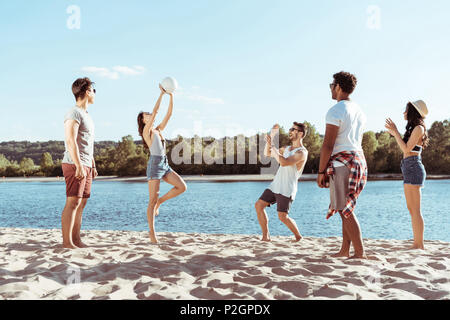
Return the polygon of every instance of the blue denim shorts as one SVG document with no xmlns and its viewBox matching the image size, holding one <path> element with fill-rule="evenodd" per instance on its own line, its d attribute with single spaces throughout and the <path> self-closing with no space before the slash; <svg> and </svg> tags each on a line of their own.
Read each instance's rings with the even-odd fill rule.
<svg viewBox="0 0 450 320">
<path fill-rule="evenodd" d="M 169 166 L 167 156 L 163 156 L 151 155 L 147 165 L 147 180 L 160 180 L 166 176 L 169 173 L 173 171 L 171 167 Z"/>
<path fill-rule="evenodd" d="M 426 172 L 421 160 L 421 156 L 412 156 L 407 158 L 406 158 L 401 161 L 401 168 L 404 180 L 404 184 L 414 185 L 423 187 L 425 182 L 426 176 Z"/>
</svg>

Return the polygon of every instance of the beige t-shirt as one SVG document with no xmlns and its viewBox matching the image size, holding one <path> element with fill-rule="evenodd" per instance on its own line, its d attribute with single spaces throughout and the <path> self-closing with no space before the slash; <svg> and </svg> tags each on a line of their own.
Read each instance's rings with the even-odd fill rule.
<svg viewBox="0 0 450 320">
<path fill-rule="evenodd" d="M 77 143 L 80 155 L 81 163 L 83 166 L 92 167 L 93 165 L 94 151 L 94 132 L 95 130 L 94 123 L 91 117 L 88 112 L 77 106 L 75 106 L 67 112 L 64 119 L 64 123 L 69 120 L 75 120 L 79 125 L 79 127 L 76 144 Z M 62 163 L 69 164 L 74 164 L 72 159 L 68 150 L 67 144 L 65 141 L 65 150 L 64 157 Z"/>
</svg>

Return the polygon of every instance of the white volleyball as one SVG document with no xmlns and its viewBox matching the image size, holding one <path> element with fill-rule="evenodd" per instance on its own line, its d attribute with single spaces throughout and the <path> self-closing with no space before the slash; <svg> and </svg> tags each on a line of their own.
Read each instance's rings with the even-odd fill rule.
<svg viewBox="0 0 450 320">
<path fill-rule="evenodd" d="M 167 77 L 161 81 L 161 85 L 167 93 L 174 93 L 178 88 L 178 84 L 177 80 L 171 77 Z"/>
</svg>

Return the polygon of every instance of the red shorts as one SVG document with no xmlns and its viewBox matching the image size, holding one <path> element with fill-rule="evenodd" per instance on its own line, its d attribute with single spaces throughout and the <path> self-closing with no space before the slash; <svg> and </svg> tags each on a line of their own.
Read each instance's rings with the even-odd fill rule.
<svg viewBox="0 0 450 320">
<path fill-rule="evenodd" d="M 65 179 L 66 185 L 66 196 L 69 197 L 86 198 L 90 198 L 93 178 L 93 169 L 87 166 L 83 166 L 86 175 L 84 179 L 80 180 L 76 179 L 75 175 L 76 173 L 76 166 L 71 164 L 64 164 L 63 162 L 62 166 L 63 174 Z"/>
</svg>

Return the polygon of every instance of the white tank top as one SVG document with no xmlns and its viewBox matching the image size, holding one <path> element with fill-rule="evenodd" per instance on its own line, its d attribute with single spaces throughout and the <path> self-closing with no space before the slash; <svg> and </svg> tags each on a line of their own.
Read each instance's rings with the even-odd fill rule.
<svg viewBox="0 0 450 320">
<path fill-rule="evenodd" d="M 294 200 L 296 196 L 297 192 L 298 185 L 298 181 L 303 172 L 306 162 L 305 161 L 301 169 L 297 171 L 297 165 L 287 166 L 284 167 L 280 166 L 274 179 L 269 188 L 273 193 L 280 194 Z M 307 151 L 306 148 L 302 147 L 295 149 L 291 151 L 291 147 L 290 146 L 285 149 L 283 156 L 284 158 L 288 158 L 292 156 L 299 150 L 303 150 Z"/>
<path fill-rule="evenodd" d="M 154 138 L 152 144 L 150 148 L 150 154 L 156 156 L 164 156 L 166 153 L 165 147 L 165 143 L 163 144 L 159 133 L 152 133 L 154 134 Z"/>
</svg>

